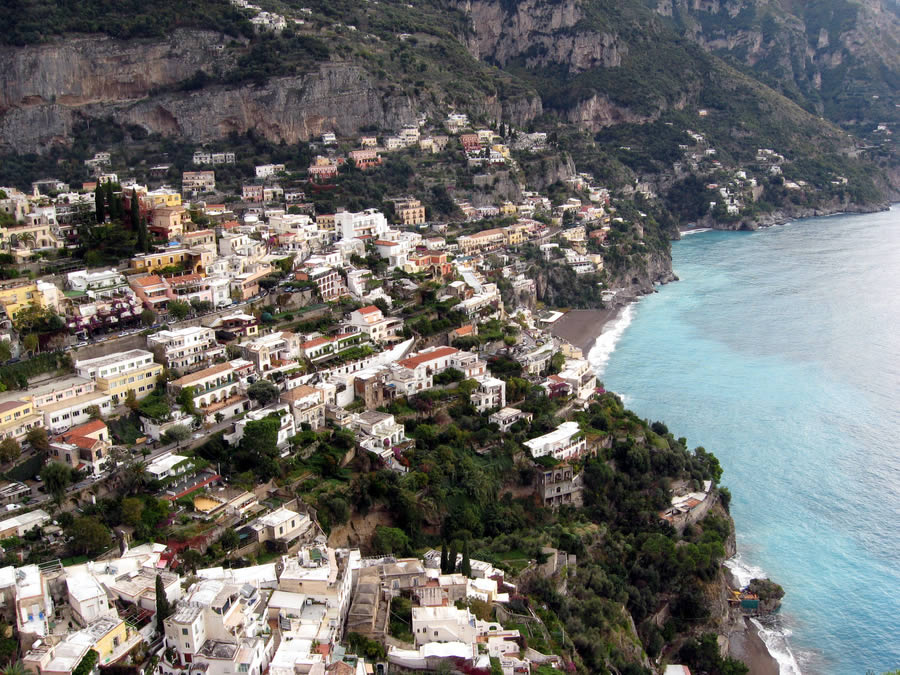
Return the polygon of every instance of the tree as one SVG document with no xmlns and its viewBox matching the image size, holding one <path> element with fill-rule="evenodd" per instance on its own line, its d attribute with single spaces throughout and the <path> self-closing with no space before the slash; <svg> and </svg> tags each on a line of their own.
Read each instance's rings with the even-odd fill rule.
<svg viewBox="0 0 900 675">
<path fill-rule="evenodd" d="M 463 541 L 463 555 L 461 567 L 461 573 L 467 577 L 471 577 L 472 572 L 470 560 L 469 555 L 469 542 L 468 538 Z"/>
<path fill-rule="evenodd" d="M 0 670 L 0 675 L 33 675 L 32 671 L 26 668 L 23 662 L 18 660 L 9 663 Z"/>
<path fill-rule="evenodd" d="M 262 408 L 279 399 L 280 392 L 277 386 L 269 380 L 264 379 L 260 379 L 249 386 L 247 390 L 247 396 L 258 403 Z"/>
<path fill-rule="evenodd" d="M 131 221 L 132 229 L 136 230 L 137 234 L 137 246 L 139 251 L 146 252 L 150 250 L 146 219 L 141 217 L 138 198 L 134 188 L 131 197 Z"/>
<path fill-rule="evenodd" d="M 442 574 L 447 574 L 448 572 L 447 568 L 448 564 L 448 554 L 446 546 L 446 541 L 442 540 L 441 549 L 441 562 L 440 567 Z"/>
<path fill-rule="evenodd" d="M 124 404 L 126 407 L 133 411 L 137 410 L 139 406 L 135 391 L 132 389 L 127 392 Z"/>
<path fill-rule="evenodd" d="M 140 317 L 143 325 L 148 327 L 153 325 L 156 321 L 156 314 L 152 310 L 148 309 L 144 309 L 141 313 Z"/>
<path fill-rule="evenodd" d="M 165 635 L 164 622 L 170 612 L 170 608 L 168 599 L 166 595 L 165 588 L 162 578 L 158 573 L 155 583 L 156 607 L 156 627 L 160 635 Z"/>
<path fill-rule="evenodd" d="M 99 225 L 105 222 L 105 202 L 103 190 L 100 183 L 98 182 L 95 188 L 95 201 L 96 221 Z"/>
<path fill-rule="evenodd" d="M 100 407 L 97 405 L 90 405 L 86 410 L 88 414 L 91 421 L 101 419 L 102 417 L 102 413 Z"/>
<path fill-rule="evenodd" d="M 458 553 L 458 543 L 455 539 L 451 544 L 449 553 L 447 569 L 447 573 L 455 573 L 457 567 Z"/>
<path fill-rule="evenodd" d="M 88 675 L 94 671 L 96 665 L 99 660 L 99 654 L 95 649 L 90 649 L 75 668 L 72 672 L 72 675 Z"/>
<path fill-rule="evenodd" d="M 190 386 L 186 386 L 181 389 L 176 398 L 176 401 L 181 407 L 185 414 L 193 415 L 195 412 L 195 407 L 193 398 L 194 396 L 194 387 Z"/>
<path fill-rule="evenodd" d="M 48 492 L 52 495 L 58 507 L 62 502 L 67 488 L 72 480 L 72 470 L 68 465 L 54 461 L 46 465 L 43 469 L 40 475 Z"/>
<path fill-rule="evenodd" d="M 74 552 L 80 554 L 95 555 L 108 549 L 111 544 L 111 532 L 103 523 L 91 516 L 83 516 L 75 519 L 68 531 L 71 538 L 71 544 Z"/>
<path fill-rule="evenodd" d="M 188 548 L 183 551 L 180 555 L 181 561 L 185 568 L 193 573 L 195 573 L 197 569 L 203 560 L 202 554 L 198 551 Z"/>
<path fill-rule="evenodd" d="M 240 542 L 239 536 L 236 530 L 230 528 L 225 530 L 219 540 L 220 544 L 225 551 L 229 551 L 238 547 Z"/>
<path fill-rule="evenodd" d="M 408 537 L 401 529 L 388 527 L 378 526 L 373 541 L 373 546 L 378 553 L 385 554 L 393 553 L 399 555 L 405 555 L 410 548 L 410 542 Z"/>
<path fill-rule="evenodd" d="M 18 442 L 12 438 L 5 438 L 0 444 L 0 461 L 5 462 L 3 463 L 14 461 L 21 455 L 21 448 Z"/>
<path fill-rule="evenodd" d="M 2 340 L 0 343 L 0 363 L 4 363 L 7 361 L 9 361 L 12 356 L 11 345 L 9 340 Z"/>
<path fill-rule="evenodd" d="M 26 434 L 26 440 L 34 450 L 41 452 L 47 452 L 50 448 L 46 430 L 41 427 L 35 427 Z"/>
<path fill-rule="evenodd" d="M 25 351 L 33 355 L 36 354 L 39 349 L 39 340 L 37 334 L 32 333 L 25 336 L 23 340 L 23 346 Z"/>
<path fill-rule="evenodd" d="M 164 441 L 170 443 L 175 442 L 180 444 L 182 442 L 190 439 L 191 435 L 191 430 L 185 425 L 175 425 L 164 434 Z"/>
<path fill-rule="evenodd" d="M 173 300 L 168 303 L 168 311 L 171 317 L 178 321 L 180 321 L 187 317 L 191 310 L 191 306 L 186 302 L 177 300 Z"/>
<path fill-rule="evenodd" d="M 141 521 L 144 509 L 144 502 L 140 499 L 136 497 L 129 497 L 122 500 L 120 509 L 121 511 L 122 522 L 135 528 Z"/>
</svg>

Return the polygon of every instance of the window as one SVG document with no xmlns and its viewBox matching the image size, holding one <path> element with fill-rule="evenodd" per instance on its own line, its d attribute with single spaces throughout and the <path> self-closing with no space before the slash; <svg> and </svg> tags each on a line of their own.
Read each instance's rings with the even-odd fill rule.
<svg viewBox="0 0 900 675">
<path fill-rule="evenodd" d="M 186 635 L 185 636 L 189 634 L 189 632 L 187 628 L 182 628 L 182 635 Z"/>
</svg>

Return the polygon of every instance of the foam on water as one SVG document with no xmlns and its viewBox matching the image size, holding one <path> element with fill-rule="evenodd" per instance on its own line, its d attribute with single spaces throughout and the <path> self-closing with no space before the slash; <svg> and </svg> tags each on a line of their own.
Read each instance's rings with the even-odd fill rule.
<svg viewBox="0 0 900 675">
<path fill-rule="evenodd" d="M 696 228 L 694 229 L 690 229 L 681 231 L 680 234 L 683 237 L 689 235 L 697 234 L 712 231 L 712 228 Z"/>
<path fill-rule="evenodd" d="M 900 586 L 900 536 L 900 459 L 895 446 L 900 433 L 900 330 L 900 207 L 887 213 L 808 219 L 754 232 L 706 232 L 673 244 L 674 271 L 682 280 L 640 300 L 639 311 L 622 313 L 587 355 L 606 387 L 619 393 L 639 416 L 664 420 L 674 433 L 717 454 L 724 469 L 723 484 L 730 487 L 740 555 L 725 563 L 739 584 L 767 575 L 786 589 L 783 605 L 774 622 L 763 620 L 761 637 L 779 663 L 782 674 L 848 675 L 891 670 L 900 665 L 900 620 L 895 593 Z"/>
<path fill-rule="evenodd" d="M 588 354 L 588 359 L 598 376 L 602 376 L 611 355 L 615 349 L 619 340 L 633 319 L 634 311 L 634 304 L 629 304 L 622 310 L 608 330 L 604 329 L 603 333 L 598 337 Z"/>
</svg>

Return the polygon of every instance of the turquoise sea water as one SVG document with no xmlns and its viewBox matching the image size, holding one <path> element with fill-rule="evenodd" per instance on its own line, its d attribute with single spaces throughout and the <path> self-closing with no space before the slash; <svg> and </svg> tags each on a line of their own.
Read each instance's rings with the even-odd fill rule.
<svg viewBox="0 0 900 675">
<path fill-rule="evenodd" d="M 650 420 L 663 420 L 675 434 L 716 453 L 725 469 L 723 481 L 732 491 L 741 568 L 764 572 L 788 591 L 777 627 L 765 639 L 782 664 L 782 672 L 845 674 L 900 668 L 900 206 L 886 213 L 809 219 L 750 233 L 707 232 L 689 235 L 673 245 L 674 270 L 681 279 L 627 309 L 610 331 L 599 339 L 589 355 L 607 387 L 621 394 L 629 407 Z"/>
</svg>

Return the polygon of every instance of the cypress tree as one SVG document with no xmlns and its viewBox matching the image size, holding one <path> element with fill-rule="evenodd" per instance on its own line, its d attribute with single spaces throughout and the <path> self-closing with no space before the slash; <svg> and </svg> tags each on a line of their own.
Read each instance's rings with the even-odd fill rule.
<svg viewBox="0 0 900 675">
<path fill-rule="evenodd" d="M 463 543 L 463 551 L 462 556 L 461 572 L 467 577 L 471 577 L 472 572 L 471 567 L 469 555 L 469 540 L 465 539 Z"/>
<path fill-rule="evenodd" d="M 136 189 L 133 188 L 130 200 L 130 207 L 131 225 L 134 230 L 138 230 L 140 223 L 140 214 L 138 200 L 136 192 Z"/>
<path fill-rule="evenodd" d="M 156 605 L 156 623 L 157 629 L 160 635 L 164 635 L 164 619 L 168 616 L 170 609 L 168 600 L 165 592 L 165 588 L 161 576 L 157 573 L 155 585 Z"/>
<path fill-rule="evenodd" d="M 118 219 L 118 214 L 116 209 L 115 198 L 111 181 L 106 181 L 104 184 L 104 189 L 107 212 L 112 222 Z"/>
<path fill-rule="evenodd" d="M 105 220 L 104 197 L 101 186 L 99 182 L 95 188 L 95 206 L 97 223 L 102 224 Z"/>
<path fill-rule="evenodd" d="M 450 551 L 448 560 L 447 571 L 448 574 L 456 572 L 457 565 L 458 551 L 458 540 L 453 540 L 450 547 Z"/>
<path fill-rule="evenodd" d="M 447 574 L 447 569 L 448 559 L 446 547 L 446 542 L 442 540 L 441 549 L 441 564 L 440 568 L 442 574 Z"/>
</svg>

